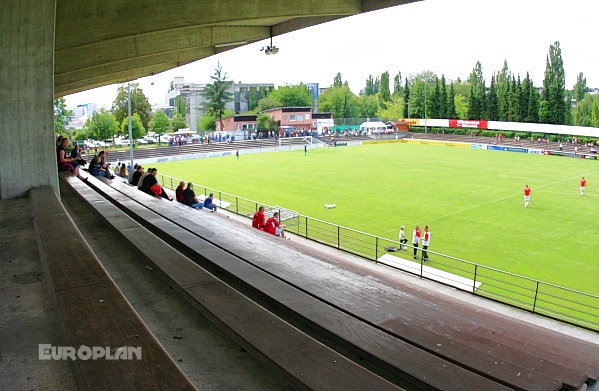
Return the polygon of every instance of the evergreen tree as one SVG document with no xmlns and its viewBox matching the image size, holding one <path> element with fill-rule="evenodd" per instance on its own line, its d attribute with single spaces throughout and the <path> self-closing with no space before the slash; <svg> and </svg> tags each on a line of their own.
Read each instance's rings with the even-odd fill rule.
<svg viewBox="0 0 599 391">
<path fill-rule="evenodd" d="M 398 97 L 402 96 L 402 85 L 401 87 L 402 77 L 401 72 L 398 72 L 394 77 L 394 82 L 393 95 L 394 97 Z"/>
<path fill-rule="evenodd" d="M 411 113 L 409 112 L 410 92 L 409 86 L 408 83 L 408 79 L 406 76 L 405 81 L 405 85 L 403 90 L 404 110 L 404 115 L 402 115 L 406 118 L 410 118 Z"/>
<path fill-rule="evenodd" d="M 447 108 L 446 117 L 449 119 L 457 119 L 457 116 L 455 104 L 455 95 L 454 86 L 452 82 L 451 84 L 449 93 L 447 97 Z"/>
<path fill-rule="evenodd" d="M 530 95 L 530 80 L 528 71 L 526 77 L 522 82 L 520 88 L 519 114 L 519 121 L 525 122 L 527 120 Z"/>
<path fill-rule="evenodd" d="M 531 80 L 529 87 L 528 109 L 527 111 L 526 122 L 537 123 L 539 122 L 539 94 L 536 88 L 535 89 L 533 83 Z"/>
<path fill-rule="evenodd" d="M 577 80 L 575 85 L 574 88 L 574 96 L 577 102 L 578 102 L 582 101 L 585 95 L 588 91 L 588 89 L 586 83 L 586 79 L 581 71 L 577 76 Z"/>
<path fill-rule="evenodd" d="M 482 72 L 482 66 L 478 60 L 469 77 L 468 81 L 470 84 L 470 96 L 468 113 L 469 119 L 482 119 L 486 117 L 485 104 L 485 83 Z"/>
<path fill-rule="evenodd" d="M 226 80 L 227 74 L 222 72 L 222 68 L 219 62 L 213 74 L 210 77 L 212 82 L 206 85 L 206 87 L 201 91 L 201 95 L 205 100 L 201 105 L 207 114 L 213 115 L 219 119 L 221 129 L 223 129 L 222 120 L 223 115 L 226 109 L 226 104 L 233 99 L 233 93 L 229 90 L 234 82 Z"/>
<path fill-rule="evenodd" d="M 435 87 L 430 95 L 430 100 L 428 117 L 433 118 L 442 118 L 440 112 L 441 106 L 440 101 L 440 97 L 441 93 L 440 92 L 439 79 L 435 77 Z"/>
<path fill-rule="evenodd" d="M 380 79 L 380 90 L 379 95 L 381 102 L 381 103 L 386 104 L 386 102 L 389 102 L 391 98 L 390 87 L 389 72 L 385 71 L 387 72 L 382 73 Z"/>
<path fill-rule="evenodd" d="M 342 76 L 340 72 L 334 77 L 333 87 L 341 87 L 343 83 L 342 80 Z"/>
<path fill-rule="evenodd" d="M 446 80 L 443 74 L 442 77 L 440 81 L 440 87 L 439 110 L 439 118 L 448 118 L 448 106 L 447 101 L 448 99 L 446 85 Z"/>
<path fill-rule="evenodd" d="M 368 96 L 370 95 L 374 95 L 375 92 L 373 91 L 375 90 L 374 85 L 374 79 L 372 75 L 373 74 L 370 74 L 367 79 L 365 89 L 363 90 L 363 94 Z"/>
<path fill-rule="evenodd" d="M 381 81 L 378 75 L 374 81 L 373 88 L 373 95 L 379 93 L 380 91 L 380 83 Z"/>
<path fill-rule="evenodd" d="M 540 106 L 539 118 L 542 123 L 559 124 L 563 124 L 565 121 L 567 107 L 565 103 L 565 76 L 561 54 L 561 50 L 559 41 L 556 42 L 550 46 L 549 53 L 546 60 L 546 65 L 545 76 L 543 84 L 543 91 Z"/>
<path fill-rule="evenodd" d="M 487 96 L 486 115 L 486 119 L 495 121 L 498 120 L 498 100 L 495 87 L 495 82 L 494 77 L 492 77 L 490 87 Z"/>
</svg>

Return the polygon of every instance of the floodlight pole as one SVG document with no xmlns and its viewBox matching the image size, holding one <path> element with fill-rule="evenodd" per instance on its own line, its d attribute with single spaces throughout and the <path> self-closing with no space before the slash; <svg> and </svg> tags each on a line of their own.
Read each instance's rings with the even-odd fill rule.
<svg viewBox="0 0 599 391">
<path fill-rule="evenodd" d="M 130 166 L 133 167 L 134 161 L 133 163 L 134 156 L 133 147 L 132 128 L 131 107 L 131 94 L 130 83 L 128 83 L 128 128 L 130 147 Z"/>
<path fill-rule="evenodd" d="M 426 79 L 424 82 L 424 103 L 425 125 L 425 135 L 427 132 L 427 90 L 426 85 L 427 87 Z"/>
</svg>

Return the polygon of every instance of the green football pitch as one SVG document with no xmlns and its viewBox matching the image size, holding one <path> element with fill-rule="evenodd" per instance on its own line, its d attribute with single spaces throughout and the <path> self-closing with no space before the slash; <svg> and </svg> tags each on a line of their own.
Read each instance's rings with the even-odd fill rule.
<svg viewBox="0 0 599 391">
<path fill-rule="evenodd" d="M 592 294 L 599 295 L 599 161 L 443 146 L 398 143 L 311 149 L 305 157 L 303 150 L 242 155 L 239 160 L 232 156 L 155 164 L 160 173 L 268 204 L 282 206 L 305 215 L 397 241 L 400 226 L 405 224 L 408 240 L 415 225 L 429 225 L 432 235 L 431 250 L 502 270 Z M 523 208 L 523 189 L 526 184 L 532 188 L 530 207 Z M 579 181 L 583 175 L 588 181 L 586 195 L 580 196 Z M 326 209 L 324 204 L 336 204 L 334 209 Z"/>
</svg>

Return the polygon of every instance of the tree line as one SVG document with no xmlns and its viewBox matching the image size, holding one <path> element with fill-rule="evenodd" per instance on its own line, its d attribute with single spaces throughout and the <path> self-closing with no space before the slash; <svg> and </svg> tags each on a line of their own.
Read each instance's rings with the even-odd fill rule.
<svg viewBox="0 0 599 391">
<path fill-rule="evenodd" d="M 117 95 L 110 110 L 102 109 L 95 111 L 80 130 L 72 131 L 67 127 L 73 113 L 66 109 L 64 98 L 54 99 L 55 127 L 55 132 L 64 135 L 68 134 L 76 140 L 83 140 L 87 139 L 100 140 L 114 139 L 115 136 L 128 136 L 128 104 L 127 87 L 121 85 L 117 91 Z M 187 127 L 185 119 L 185 105 L 181 103 L 179 99 L 171 120 L 162 110 L 152 113 L 150 103 L 138 83 L 131 83 L 132 135 L 134 139 L 142 138 L 148 131 L 152 131 L 159 135 Z"/>
<path fill-rule="evenodd" d="M 379 76 L 369 75 L 363 88 L 357 96 L 350 91 L 347 81 L 343 82 L 341 72 L 334 77 L 333 86 L 319 97 L 319 111 L 330 111 L 334 113 L 335 118 L 376 117 L 385 120 L 394 120 L 400 118 L 440 118 L 564 124 L 587 126 L 599 126 L 599 96 L 589 94 L 585 76 L 582 72 L 578 74 L 576 83 L 570 91 L 566 89 L 562 56 L 559 41 L 550 46 L 546 61 L 546 68 L 542 87 L 536 88 L 528 73 L 524 78 L 511 72 L 505 60 L 502 69 L 493 74 L 489 83 L 484 79 L 482 65 L 478 61 L 465 81 L 458 79 L 448 83 L 443 75 L 439 76 L 430 71 L 425 71 L 403 78 L 400 71 L 391 78 L 389 72 L 384 72 Z M 577 105 L 571 109 L 573 98 Z"/>
</svg>

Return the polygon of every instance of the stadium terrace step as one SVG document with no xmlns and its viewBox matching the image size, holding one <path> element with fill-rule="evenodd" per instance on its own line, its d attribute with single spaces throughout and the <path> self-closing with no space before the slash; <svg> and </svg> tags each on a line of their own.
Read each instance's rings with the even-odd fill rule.
<svg viewBox="0 0 599 391">
<path fill-rule="evenodd" d="M 316 390 L 330 390 L 334 389 L 355 390 L 375 389 L 380 390 L 400 390 L 403 389 L 385 380 L 318 342 L 254 302 L 214 275 L 203 269 L 149 231 L 138 224 L 115 206 L 107 203 L 102 196 L 83 183 L 72 178 L 67 180 L 72 188 L 116 230 L 151 261 L 156 269 L 161 271 L 165 279 L 208 317 L 219 325 L 244 346 L 259 355 L 271 360 L 274 367 L 284 370 L 294 388 Z M 207 242 L 199 244 L 214 257 L 218 257 L 230 262 L 235 262 L 235 258 Z M 182 229 L 178 228 L 181 234 L 185 235 Z M 95 184 L 102 187 L 100 183 Z"/>
<path fill-rule="evenodd" d="M 350 352 L 349 357 L 370 369 L 379 368 L 375 371 L 399 385 L 414 389 L 427 389 L 462 390 L 470 386 L 477 389 L 494 390 L 512 389 L 436 356 L 389 334 L 373 325 L 329 304 L 318 297 L 306 293 L 294 283 L 290 283 L 254 264 L 263 258 L 274 267 L 287 258 L 282 251 L 289 252 L 289 248 L 280 246 L 282 241 L 262 232 L 233 224 L 227 219 L 221 219 L 218 215 L 200 212 L 182 215 L 169 203 L 156 199 L 122 184 L 111 182 L 112 187 L 94 179 L 89 182 L 106 197 L 118 204 L 132 217 L 141 218 L 148 228 L 206 269 L 221 277 L 231 276 L 226 282 L 248 290 L 254 301 L 263 302 L 265 307 L 273 309 L 279 308 L 277 314 L 301 329 L 319 329 L 317 336 L 326 340 L 335 339 L 333 346 L 344 352 Z M 292 255 L 302 262 L 301 253 Z"/>
<path fill-rule="evenodd" d="M 420 275 L 422 271 L 422 276 L 429 279 L 440 282 L 446 285 L 453 286 L 459 289 L 467 291 L 472 291 L 478 289 L 482 283 L 480 282 L 475 282 L 474 280 L 451 273 L 435 268 L 407 260 L 403 258 L 387 254 L 385 254 L 378 258 L 378 262 L 413 274 Z"/>
<path fill-rule="evenodd" d="M 147 205 L 152 211 L 137 208 L 128 210 L 142 219 L 165 239 L 184 252 L 203 254 L 207 250 L 197 243 L 199 238 L 221 248 L 239 260 L 233 261 L 207 254 L 202 257 L 209 259 L 220 275 L 231 275 L 233 280 L 252 285 L 260 294 L 277 300 L 275 307 L 285 308 L 296 316 L 307 319 L 328 338 L 361 350 L 360 357 L 366 357 L 381 368 L 394 368 L 413 382 L 422 378 L 416 374 L 425 368 L 431 382 L 444 378 L 442 389 L 464 389 L 463 382 L 496 380 L 509 388 L 533 390 L 560 390 L 564 384 L 575 389 L 588 379 L 595 379 L 599 369 L 588 362 L 598 358 L 597 348 L 561 334 L 547 331 L 534 325 L 485 311 L 434 292 L 427 292 L 389 277 L 383 272 L 371 270 L 366 274 L 376 276 L 374 281 L 348 266 L 329 259 L 321 261 L 290 247 L 287 241 L 281 241 L 255 230 L 233 225 L 226 220 L 219 220 L 213 215 L 199 213 L 182 216 L 168 203 L 157 200 L 131 188 L 113 181 L 113 189 L 103 187 L 102 192 L 121 204 L 132 205 L 128 198 L 134 199 L 137 205 Z M 452 376 L 443 375 L 437 360 L 442 360 L 441 368 L 450 368 Z M 272 277 L 260 276 L 250 265 L 257 267 Z M 298 289 L 309 296 L 300 302 Z M 385 347 L 380 347 L 379 340 L 385 340 Z M 431 371 L 440 371 L 435 377 Z"/>
<path fill-rule="evenodd" d="M 64 345 L 78 349 L 83 345 L 90 347 L 108 347 L 114 350 L 120 347 L 136 349 L 141 348 L 139 359 L 117 360 L 92 359 L 68 360 L 78 389 L 93 390 L 117 389 L 138 390 L 197 390 L 180 370 L 140 319 L 101 265 L 77 229 L 52 188 L 32 188 L 29 194 L 31 208 L 41 261 L 54 305 L 59 315 L 57 321 L 62 332 Z M 138 358 L 132 354 L 130 358 Z"/>
</svg>

